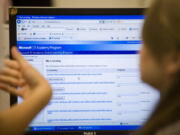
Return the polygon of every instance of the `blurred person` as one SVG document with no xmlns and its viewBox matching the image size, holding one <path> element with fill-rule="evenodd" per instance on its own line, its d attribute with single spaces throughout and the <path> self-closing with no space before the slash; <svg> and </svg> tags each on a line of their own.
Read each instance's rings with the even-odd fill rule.
<svg viewBox="0 0 180 135">
<path fill-rule="evenodd" d="M 143 33 L 143 40 L 144 44 L 141 50 L 141 60 L 140 64 L 141 70 L 141 77 L 143 81 L 156 88 L 161 92 L 161 99 L 159 104 L 154 112 L 147 122 L 140 131 L 138 131 L 136 135 L 180 135 L 180 0 L 154 0 L 150 8 L 147 12 L 147 17 L 144 24 Z"/>
</svg>

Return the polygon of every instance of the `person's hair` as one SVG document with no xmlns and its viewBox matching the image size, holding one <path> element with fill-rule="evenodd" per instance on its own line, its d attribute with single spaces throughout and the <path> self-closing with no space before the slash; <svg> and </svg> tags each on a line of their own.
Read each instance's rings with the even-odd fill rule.
<svg viewBox="0 0 180 135">
<path fill-rule="evenodd" d="M 154 0 L 154 1 L 149 9 L 147 10 L 145 24 L 144 22 L 143 35 L 144 44 L 156 60 L 160 62 L 164 57 L 165 56 L 171 53 L 175 53 L 179 54 L 180 52 L 180 0 Z M 180 121 L 180 70 L 175 76 L 174 82 L 172 86 L 164 93 L 162 93 L 160 101 L 158 105 L 153 113 L 147 122 L 142 128 L 141 130 L 137 131 L 136 135 L 153 135 L 160 130 L 171 124 L 175 122 Z"/>
</svg>

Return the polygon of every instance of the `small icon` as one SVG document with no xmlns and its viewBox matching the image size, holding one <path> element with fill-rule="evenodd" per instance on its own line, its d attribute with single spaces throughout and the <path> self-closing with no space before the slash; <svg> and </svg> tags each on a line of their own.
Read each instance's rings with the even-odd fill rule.
<svg viewBox="0 0 180 135">
<path fill-rule="evenodd" d="M 20 24 L 21 22 L 21 20 L 17 20 L 17 23 Z"/>
</svg>

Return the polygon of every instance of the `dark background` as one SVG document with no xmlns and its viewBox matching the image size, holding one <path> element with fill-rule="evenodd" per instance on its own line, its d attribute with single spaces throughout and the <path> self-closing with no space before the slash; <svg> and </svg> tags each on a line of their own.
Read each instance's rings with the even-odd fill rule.
<svg viewBox="0 0 180 135">
<path fill-rule="evenodd" d="M 52 6 L 52 1 L 50 0 L 12 0 L 13 7 L 14 6 Z"/>
</svg>

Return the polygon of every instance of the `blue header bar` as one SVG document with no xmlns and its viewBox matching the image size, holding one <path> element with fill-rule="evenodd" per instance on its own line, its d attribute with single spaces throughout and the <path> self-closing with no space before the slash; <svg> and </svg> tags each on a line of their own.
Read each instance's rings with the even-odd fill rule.
<svg viewBox="0 0 180 135">
<path fill-rule="evenodd" d="M 25 45 L 17 45 L 20 50 L 33 51 L 43 51 L 41 50 L 50 51 L 63 51 L 61 50 L 66 51 L 122 51 L 126 50 L 130 51 L 135 50 L 140 50 L 141 45 L 32 45 L 27 44 Z"/>
<path fill-rule="evenodd" d="M 54 15 L 56 16 L 48 15 L 17 15 L 17 19 L 32 19 L 37 20 L 35 19 L 39 20 L 40 19 L 45 20 L 43 19 L 51 20 L 55 19 L 55 20 L 59 19 L 59 20 L 63 19 L 61 20 L 72 19 L 96 19 L 94 20 L 103 19 L 145 19 L 145 16 L 143 15 Z"/>
<path fill-rule="evenodd" d="M 57 55 L 64 54 L 62 55 L 71 54 L 84 54 L 82 55 L 89 54 L 137 54 L 140 49 L 141 45 L 137 44 L 132 44 L 116 45 L 98 45 L 94 44 L 90 45 L 80 45 L 82 44 L 76 45 L 64 45 L 52 44 L 46 45 L 48 44 L 43 45 L 33 44 L 18 44 L 17 46 L 20 51 L 25 55 Z"/>
</svg>

